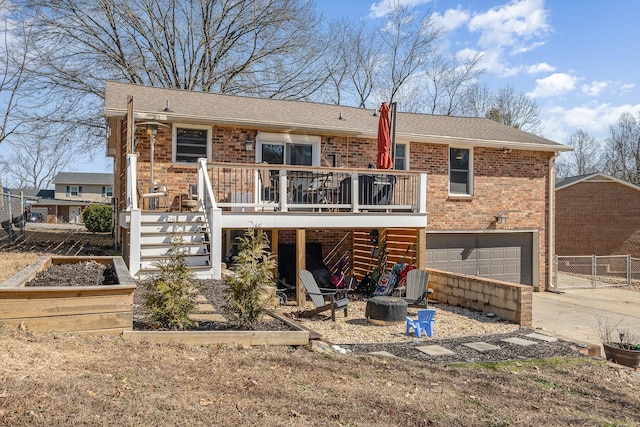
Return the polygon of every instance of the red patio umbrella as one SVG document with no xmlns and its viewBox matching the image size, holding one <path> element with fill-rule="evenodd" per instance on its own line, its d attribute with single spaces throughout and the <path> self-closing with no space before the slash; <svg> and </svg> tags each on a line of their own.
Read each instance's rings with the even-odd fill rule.
<svg viewBox="0 0 640 427">
<path fill-rule="evenodd" d="M 382 103 L 380 110 L 380 115 L 378 129 L 378 149 L 376 167 L 379 169 L 392 169 L 392 160 L 390 154 L 391 143 L 390 136 L 390 108 L 386 103 Z"/>
</svg>

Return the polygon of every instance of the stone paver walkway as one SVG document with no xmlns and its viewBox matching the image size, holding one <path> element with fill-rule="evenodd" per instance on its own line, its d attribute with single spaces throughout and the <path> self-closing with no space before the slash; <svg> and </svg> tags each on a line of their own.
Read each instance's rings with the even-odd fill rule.
<svg viewBox="0 0 640 427">
<path fill-rule="evenodd" d="M 519 337 L 513 337 L 500 340 L 506 343 L 514 345 L 527 346 L 536 345 L 538 341 L 551 342 L 558 342 L 557 338 L 550 336 L 537 333 L 526 334 L 525 336 L 532 339 L 527 339 Z M 455 355 L 455 352 L 439 345 L 416 346 L 415 349 L 430 356 L 448 356 Z M 481 353 L 489 352 L 495 350 L 499 350 L 500 347 L 492 344 L 480 341 L 464 343 L 462 344 Z M 396 357 L 396 356 L 386 351 L 369 352 L 369 354 L 383 357 Z"/>
</svg>

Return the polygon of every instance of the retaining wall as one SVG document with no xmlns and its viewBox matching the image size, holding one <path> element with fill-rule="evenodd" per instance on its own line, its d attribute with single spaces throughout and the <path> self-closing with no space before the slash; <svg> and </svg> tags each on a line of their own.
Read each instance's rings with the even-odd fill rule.
<svg viewBox="0 0 640 427">
<path fill-rule="evenodd" d="M 429 287 L 435 290 L 430 298 L 442 303 L 466 308 L 486 313 L 491 312 L 503 319 L 517 323 L 523 326 L 532 326 L 532 286 L 522 285 L 479 277 L 462 275 L 434 269 L 426 269 L 429 273 Z"/>
</svg>

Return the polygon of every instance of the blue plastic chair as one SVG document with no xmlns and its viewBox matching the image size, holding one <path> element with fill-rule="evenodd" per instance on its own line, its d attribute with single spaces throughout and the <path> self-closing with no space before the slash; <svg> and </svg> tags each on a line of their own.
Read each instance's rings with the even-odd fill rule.
<svg viewBox="0 0 640 427">
<path fill-rule="evenodd" d="M 437 310 L 431 309 L 422 309 L 417 311 L 418 319 L 414 320 L 407 316 L 406 319 L 406 329 L 405 334 L 408 335 L 410 334 L 410 330 L 413 328 L 416 337 L 421 337 L 423 330 L 429 338 L 433 336 L 433 325 L 435 321 L 434 317 Z"/>
</svg>

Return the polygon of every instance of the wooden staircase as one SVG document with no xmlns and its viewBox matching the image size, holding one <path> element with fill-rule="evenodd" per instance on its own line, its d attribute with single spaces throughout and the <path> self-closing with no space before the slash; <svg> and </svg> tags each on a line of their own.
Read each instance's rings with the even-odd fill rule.
<svg viewBox="0 0 640 427">
<path fill-rule="evenodd" d="M 210 245 L 208 239 L 204 214 L 200 212 L 142 212 L 141 225 L 140 256 L 140 269 L 138 273 L 138 278 L 144 278 L 159 271 L 158 264 L 169 260 L 176 244 L 180 251 L 185 253 L 185 261 L 198 278 L 208 279 L 212 278 L 212 269 L 210 263 Z"/>
</svg>

